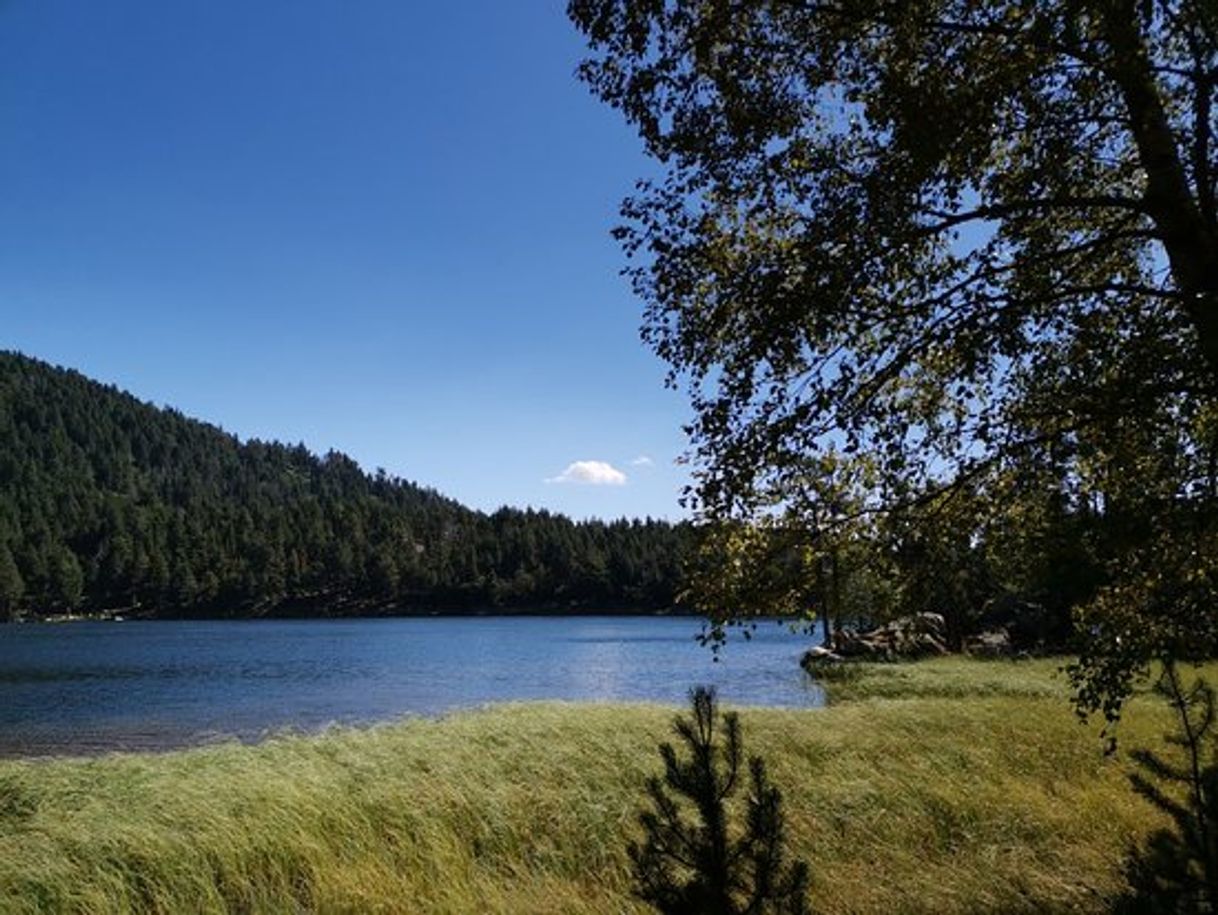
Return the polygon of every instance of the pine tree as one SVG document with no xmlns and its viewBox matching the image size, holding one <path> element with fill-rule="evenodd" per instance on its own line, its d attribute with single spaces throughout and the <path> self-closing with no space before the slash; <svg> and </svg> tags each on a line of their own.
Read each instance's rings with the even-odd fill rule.
<svg viewBox="0 0 1218 915">
<path fill-rule="evenodd" d="M 652 808 L 639 815 L 646 837 L 643 845 L 631 844 L 629 852 L 633 864 L 637 895 L 666 915 L 805 915 L 808 868 L 804 862 L 786 863 L 783 845 L 785 840 L 780 791 L 768 783 L 763 760 L 755 756 L 749 760 L 750 790 L 745 800 L 744 830 L 732 829 L 729 801 L 737 791 L 743 754 L 738 716 L 734 713 L 719 714 L 713 688 L 699 687 L 691 692 L 692 718 L 677 718 L 673 727 L 690 755 L 681 760 L 670 743 L 660 745 L 665 768 L 664 778 L 652 777 L 646 786 Z M 693 806 L 697 822 L 688 820 L 683 807 Z M 722 739 L 716 732 L 721 717 L 723 725 Z"/>
<path fill-rule="evenodd" d="M 0 620 L 8 620 L 18 608 L 24 592 L 24 584 L 18 568 L 13 556 L 7 545 L 0 543 Z"/>
<path fill-rule="evenodd" d="M 1170 704 L 1177 717 L 1177 732 L 1167 736 L 1167 742 L 1183 749 L 1183 764 L 1170 761 L 1151 750 L 1138 750 L 1132 754 L 1143 771 L 1130 776 L 1135 790 L 1172 819 L 1176 829 L 1161 829 L 1151 836 L 1143 849 L 1132 852 L 1127 870 L 1132 891 L 1118 904 L 1117 911 L 1133 915 L 1189 915 L 1214 912 L 1218 899 L 1218 759 L 1214 752 L 1215 697 L 1213 689 L 1201 678 L 1186 688 L 1174 663 L 1168 662 L 1156 686 L 1156 692 Z"/>
<path fill-rule="evenodd" d="M 78 607 L 82 599 L 84 586 L 84 574 L 76 555 L 66 548 L 59 548 L 51 565 L 50 598 L 53 606 L 62 611 L 71 611 Z"/>
</svg>

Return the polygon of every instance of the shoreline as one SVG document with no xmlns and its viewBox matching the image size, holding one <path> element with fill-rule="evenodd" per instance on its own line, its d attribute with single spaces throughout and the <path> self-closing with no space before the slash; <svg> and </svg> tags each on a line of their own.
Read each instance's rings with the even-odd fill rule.
<svg viewBox="0 0 1218 915">
<path fill-rule="evenodd" d="M 87 911 L 399 911 L 405 899 L 418 914 L 480 911 L 582 915 L 647 912 L 632 896 L 627 844 L 635 835 L 647 779 L 663 768 L 656 746 L 670 739 L 675 708 L 660 705 L 529 702 L 305 736 L 282 735 L 252 746 L 226 743 L 158 754 L 134 753 L 0 763 L 0 910 L 31 913 Z M 825 915 L 921 911 L 952 915 L 1021 912 L 1104 912 L 1122 887 L 1125 850 L 1160 824 L 1160 817 L 1128 788 L 1129 748 L 1159 744 L 1170 719 L 1157 704 L 1138 699 L 1122 726 L 1123 749 L 1106 757 L 1096 729 L 1079 728 L 1054 663 L 952 660 L 886 666 L 847 685 L 831 705 L 818 711 L 739 708 L 745 753 L 761 755 L 784 800 L 791 855 L 813 862 L 810 901 Z M 882 695 L 899 684 L 903 698 Z"/>
<path fill-rule="evenodd" d="M 589 617 L 698 618 L 704 615 L 696 611 L 680 609 L 565 608 L 559 609 L 534 608 L 515 610 L 508 608 L 492 608 L 473 610 L 403 608 L 392 612 L 231 614 L 217 613 L 197 613 L 166 615 L 154 614 L 138 608 L 38 615 L 24 614 L 0 621 L 0 625 L 57 625 L 82 622 L 171 622 L 322 621 L 380 620 L 442 618 L 585 618 Z"/>
</svg>

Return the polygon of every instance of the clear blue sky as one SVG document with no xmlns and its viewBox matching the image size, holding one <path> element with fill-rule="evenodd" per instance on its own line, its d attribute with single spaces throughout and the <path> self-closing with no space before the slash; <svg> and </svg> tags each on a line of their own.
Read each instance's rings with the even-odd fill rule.
<svg viewBox="0 0 1218 915">
<path fill-rule="evenodd" d="M 624 258 L 609 235 L 620 199 L 649 167 L 632 132 L 572 76 L 583 47 L 558 1 L 423 3 L 390 0 L 211 0 L 194 4 L 153 0 L 0 0 L 0 346 L 73 368 L 247 437 L 302 441 L 317 452 L 333 448 L 486 510 L 505 504 L 545 507 L 579 516 L 682 516 L 675 499 L 686 474 L 671 461 L 683 448 L 684 397 L 662 387 L 663 365 L 638 340 L 640 306 L 618 274 Z M 602 461 L 627 477 L 619 486 L 555 481 L 575 461 Z M 606 468 L 584 466 L 566 476 L 617 479 Z"/>
</svg>

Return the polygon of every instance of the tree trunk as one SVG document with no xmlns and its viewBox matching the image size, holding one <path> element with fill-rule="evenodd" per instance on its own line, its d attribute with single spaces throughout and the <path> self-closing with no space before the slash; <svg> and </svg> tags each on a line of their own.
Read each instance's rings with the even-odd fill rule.
<svg viewBox="0 0 1218 915">
<path fill-rule="evenodd" d="M 1208 220 L 1190 187 L 1176 139 L 1166 114 L 1162 98 L 1139 26 L 1139 14 L 1131 0 L 1117 0 L 1106 5 L 1103 20 L 1104 36 L 1112 55 L 1106 68 L 1118 86 L 1129 118 L 1128 124 L 1147 177 L 1143 201 L 1163 243 L 1175 284 L 1183 296 L 1182 308 L 1195 329 L 1212 380 L 1218 386 L 1218 227 Z"/>
</svg>

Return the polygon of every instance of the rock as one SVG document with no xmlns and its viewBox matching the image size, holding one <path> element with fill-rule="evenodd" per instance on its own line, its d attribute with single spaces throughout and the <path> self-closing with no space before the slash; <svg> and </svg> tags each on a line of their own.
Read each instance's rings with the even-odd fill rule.
<svg viewBox="0 0 1218 915">
<path fill-rule="evenodd" d="M 802 656 L 800 662 L 802 667 L 810 673 L 821 667 L 843 663 L 846 658 L 823 646 L 816 646 L 807 650 Z"/>
<path fill-rule="evenodd" d="M 867 655 L 875 653 L 876 647 L 859 634 L 849 629 L 844 629 L 834 634 L 834 651 L 837 655 L 848 658 Z"/>
<path fill-rule="evenodd" d="M 965 650 L 969 653 L 984 657 L 999 657 L 1011 654 L 1013 646 L 1009 632 L 1005 628 L 999 627 L 970 636 L 965 643 Z"/>
<path fill-rule="evenodd" d="M 945 618 L 939 613 L 924 612 L 897 618 L 870 631 L 860 632 L 846 628 L 834 634 L 832 647 L 819 646 L 810 649 L 801 657 L 801 665 L 811 672 L 816 668 L 851 660 L 890 661 L 948 655 Z M 1007 626 L 992 625 L 985 630 L 966 639 L 963 647 L 968 653 L 983 657 L 1004 657 L 1014 655 L 1017 644 Z"/>
<path fill-rule="evenodd" d="M 843 630 L 836 635 L 834 647 L 837 654 L 847 658 L 853 657 L 888 660 L 946 654 L 945 633 L 945 622 L 942 615 L 934 613 L 919 613 L 894 620 L 885 625 L 864 633 L 858 633 L 851 630 Z"/>
</svg>

